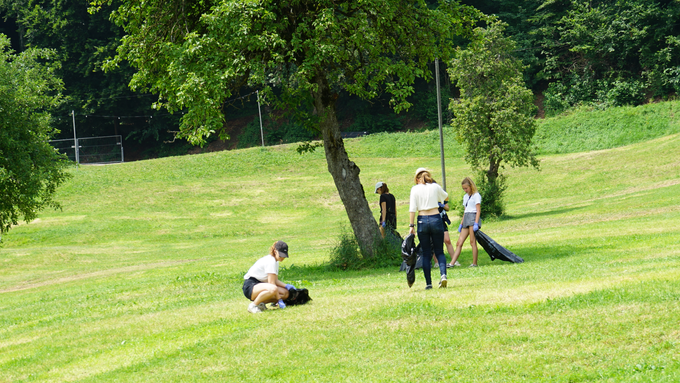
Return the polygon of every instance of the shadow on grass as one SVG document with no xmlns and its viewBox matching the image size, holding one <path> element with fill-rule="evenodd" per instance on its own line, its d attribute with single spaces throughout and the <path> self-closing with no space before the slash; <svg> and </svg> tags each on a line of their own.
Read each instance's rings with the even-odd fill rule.
<svg viewBox="0 0 680 383">
<path fill-rule="evenodd" d="M 283 280 L 321 280 L 344 279 L 360 278 L 372 275 L 394 272 L 399 272 L 399 266 L 375 268 L 369 268 L 357 270 L 347 270 L 333 269 L 329 267 L 328 263 L 320 263 L 322 264 L 300 265 L 292 264 L 288 266 L 281 266 L 280 272 Z M 520 257 L 524 259 L 525 263 L 533 263 L 550 261 L 555 260 L 566 260 L 574 256 L 578 256 L 591 251 L 590 247 L 578 246 L 571 246 L 559 245 L 557 246 L 538 246 L 508 247 L 508 249 Z M 498 260 L 491 261 L 489 256 L 483 248 L 479 245 L 479 256 L 481 260 L 488 260 L 488 263 L 483 261 L 483 266 L 500 266 L 513 263 L 496 259 Z M 433 272 L 437 273 L 436 266 L 433 266 Z M 419 268 L 416 272 L 422 272 Z M 598 247 L 594 244 L 593 248 Z"/>
<path fill-rule="evenodd" d="M 585 208 L 585 206 L 557 209 L 541 212 L 536 212 L 524 214 L 514 215 L 504 215 L 496 219 L 499 221 L 504 221 L 542 217 L 555 215 L 567 213 Z"/>
<path fill-rule="evenodd" d="M 548 246 L 528 247 L 506 247 L 512 252 L 523 259 L 525 263 L 530 263 L 543 262 L 553 260 L 565 260 L 573 256 L 581 255 L 585 252 L 589 251 L 587 248 L 561 245 L 552 247 Z M 490 265 L 496 265 L 511 264 L 512 262 L 503 261 L 498 259 L 490 262 Z M 481 260 L 484 257 L 489 257 L 485 250 L 479 245 L 479 256 Z"/>
<path fill-rule="evenodd" d="M 357 270 L 349 270 L 333 269 L 326 263 L 297 266 L 299 265 L 292 264 L 288 267 L 281 266 L 280 271 L 283 280 L 323 280 L 361 278 L 372 275 L 390 272 L 398 272 L 399 266 L 394 267 L 368 268 Z"/>
</svg>

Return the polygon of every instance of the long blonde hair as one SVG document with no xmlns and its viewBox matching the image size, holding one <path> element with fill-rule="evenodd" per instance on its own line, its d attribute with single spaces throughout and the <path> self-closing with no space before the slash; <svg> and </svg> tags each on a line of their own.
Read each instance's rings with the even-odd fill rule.
<svg viewBox="0 0 680 383">
<path fill-rule="evenodd" d="M 421 177 L 423 179 L 424 183 L 436 183 L 436 182 L 432 177 L 429 171 L 428 170 L 424 170 L 418 173 L 417 173 L 414 179 L 414 183 L 418 185 L 418 181 Z"/>
<path fill-rule="evenodd" d="M 470 185 L 470 190 L 469 195 L 471 196 L 475 194 L 478 190 L 475 184 L 471 178 L 469 177 L 465 177 L 462 182 L 461 185 L 465 185 L 466 183 L 469 187 Z"/>
<path fill-rule="evenodd" d="M 276 248 L 275 247 L 277 242 L 274 242 L 270 248 L 269 253 L 271 256 L 275 257 L 276 252 Z"/>
</svg>

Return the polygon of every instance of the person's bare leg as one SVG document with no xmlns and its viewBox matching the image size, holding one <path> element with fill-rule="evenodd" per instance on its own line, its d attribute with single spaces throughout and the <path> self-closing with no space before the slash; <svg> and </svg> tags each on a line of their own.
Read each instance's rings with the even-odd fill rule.
<svg viewBox="0 0 680 383">
<path fill-rule="evenodd" d="M 278 302 L 278 296 L 279 294 L 277 286 L 269 283 L 259 283 L 253 287 L 251 298 L 256 305 L 263 303 L 269 303 Z"/>
<path fill-rule="evenodd" d="M 478 264 L 478 250 L 476 238 L 473 230 L 469 230 L 470 232 L 470 243 L 472 248 L 473 260 L 473 264 L 476 265 Z"/>
<path fill-rule="evenodd" d="M 284 300 L 288 298 L 289 296 L 289 292 L 286 288 L 278 286 L 277 285 L 277 290 L 278 296 L 277 303 L 279 299 L 283 299 Z"/>
<path fill-rule="evenodd" d="M 456 244 L 456 248 L 452 257 L 452 262 L 449 264 L 453 265 L 458 259 L 462 250 L 462 247 L 466 238 L 467 238 L 469 230 L 467 228 L 463 228 L 460 233 L 459 238 Z"/>
<path fill-rule="evenodd" d="M 447 249 L 448 254 L 451 256 L 451 260 L 450 264 L 452 265 L 454 264 L 456 260 L 452 259 L 455 252 L 454 248 L 451 242 L 450 236 L 448 231 L 445 231 L 444 242 L 445 245 Z"/>
</svg>

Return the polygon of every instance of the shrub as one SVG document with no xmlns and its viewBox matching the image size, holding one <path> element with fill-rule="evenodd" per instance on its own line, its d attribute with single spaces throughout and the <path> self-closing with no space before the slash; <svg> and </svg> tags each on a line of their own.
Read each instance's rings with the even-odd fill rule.
<svg viewBox="0 0 680 383">
<path fill-rule="evenodd" d="M 344 230 L 343 229 L 337 244 L 331 249 L 329 267 L 330 269 L 353 270 L 372 268 L 397 267 L 402 263 L 401 252 L 401 246 L 402 240 L 398 233 L 394 233 L 388 232 L 384 239 L 380 236 L 377 237 L 374 244 L 374 257 L 368 257 L 363 254 L 354 235 Z"/>
<path fill-rule="evenodd" d="M 504 212 L 503 195 L 507 188 L 506 178 L 500 174 L 495 180 L 490 181 L 486 172 L 485 171 L 481 171 L 478 176 L 476 185 L 482 198 L 481 211 L 481 218 L 500 217 Z"/>
<path fill-rule="evenodd" d="M 386 132 L 393 132 L 402 128 L 402 123 L 396 114 L 391 113 L 375 114 L 367 113 L 361 113 L 356 115 L 354 123 L 349 127 L 348 131 L 365 131 L 369 133 Z"/>
<path fill-rule="evenodd" d="M 246 148 L 261 145 L 261 135 L 259 119 L 255 117 L 255 119 L 246 125 L 242 132 L 238 137 L 238 141 L 237 148 Z"/>
</svg>

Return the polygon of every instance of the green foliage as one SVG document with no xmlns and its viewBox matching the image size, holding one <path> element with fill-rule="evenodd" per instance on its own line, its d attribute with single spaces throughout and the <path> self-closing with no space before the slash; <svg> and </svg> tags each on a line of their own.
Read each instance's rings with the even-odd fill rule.
<svg viewBox="0 0 680 383">
<path fill-rule="evenodd" d="M 476 185 L 482 198 L 481 211 L 481 218 L 485 219 L 493 217 L 501 217 L 505 211 L 505 204 L 503 200 L 505 192 L 508 187 L 505 176 L 501 174 L 497 177 L 491 180 L 488 178 L 488 173 L 484 171 L 479 171 L 476 180 Z"/>
<path fill-rule="evenodd" d="M 6 36 L 0 34 L 0 233 L 5 233 L 21 219 L 28 222 L 34 219 L 39 211 L 47 207 L 59 208 L 59 204 L 52 198 L 58 186 L 69 177 L 65 170 L 68 165 L 67 159 L 50 146 L 48 141 L 55 132 L 51 125 L 50 110 L 57 107 L 61 101 L 62 81 L 55 76 L 55 64 L 52 60 L 54 52 L 46 50 L 30 49 L 16 55 L 9 49 L 10 43 Z"/>
<path fill-rule="evenodd" d="M 13 0 L 0 2 L 0 15 L 16 20 L 22 41 L 27 46 L 54 50 L 54 60 L 61 64 L 55 73 L 64 81 L 63 102 L 53 112 L 54 118 L 53 125 L 62 132 L 55 138 L 72 138 L 73 133 L 71 111 L 75 111 L 78 136 L 83 137 L 122 135 L 126 153 L 145 152 L 157 156 L 177 149 L 178 145 L 169 145 L 164 142 L 173 140 L 173 135 L 167 131 L 178 131 L 179 118 L 165 113 L 159 113 L 151 108 L 155 97 L 150 94 L 136 94 L 127 87 L 135 70 L 127 62 L 115 70 L 103 72 L 102 66 L 107 57 L 114 55 L 123 35 L 123 30 L 109 20 L 111 12 L 117 5 L 117 0 L 103 7 L 100 13 L 89 14 L 86 1 L 52 0 Z M 124 118 L 127 116 L 138 116 L 134 118 Z M 151 115 L 155 116 L 149 121 Z"/>
<path fill-rule="evenodd" d="M 680 14 L 680 4 L 676 1 L 635 0 L 631 1 L 559 1 L 545 0 L 531 19 L 536 23 L 535 36 L 545 55 L 545 64 L 542 71 L 544 77 L 556 82 L 546 93 L 548 112 L 554 115 L 571 106 L 584 102 L 601 103 L 612 106 L 640 104 L 651 96 L 659 96 L 678 91 L 678 67 L 680 63 L 680 41 L 676 24 Z"/>
<path fill-rule="evenodd" d="M 265 145 L 275 145 L 308 141 L 314 138 L 314 134 L 300 125 L 291 122 L 275 123 L 279 121 L 274 121 L 269 118 L 263 118 L 264 142 Z M 256 118 L 246 125 L 241 133 L 238 137 L 238 148 L 246 148 L 262 145 L 262 133 L 259 119 Z"/>
<path fill-rule="evenodd" d="M 262 146 L 262 140 L 260 128 L 260 121 L 256 118 L 247 124 L 246 126 L 238 137 L 238 141 L 237 148 L 245 148 L 257 146 Z"/>
<path fill-rule="evenodd" d="M 350 126 L 348 130 L 354 132 L 361 131 L 365 131 L 369 133 L 386 132 L 392 132 L 401 129 L 402 124 L 399 118 L 394 114 L 367 114 L 363 113 L 356 116 L 353 124 Z"/>
<path fill-rule="evenodd" d="M 299 145 L 296 149 L 296 150 L 299 154 L 312 153 L 318 148 L 323 147 L 323 143 L 319 142 L 315 142 L 307 141 L 309 142 L 304 142 Z"/>
<path fill-rule="evenodd" d="M 260 97 L 278 109 L 299 111 L 297 103 L 309 97 L 310 91 L 318 88 L 317 77 L 321 75 L 330 84 L 365 99 L 373 99 L 383 92 L 391 95 L 390 103 L 398 112 L 411 106 L 405 99 L 413 92 L 412 84 L 415 78 L 431 78 L 427 65 L 435 57 L 448 58 L 452 48 L 445 40 L 465 32 L 479 15 L 475 10 L 449 2 L 441 3 L 436 10 L 429 9 L 423 1 L 338 2 L 324 1 L 315 3 L 266 1 L 260 2 L 197 2 L 186 8 L 183 2 L 125 0 L 113 15 L 114 20 L 128 33 L 109 68 L 127 59 L 139 69 L 130 83 L 134 89 L 147 89 L 162 95 L 159 105 L 172 111 L 188 107 L 189 111 L 182 120 L 182 135 L 194 144 L 222 128 L 221 104 L 242 86 L 248 84 L 261 89 Z M 109 3 L 103 0 L 93 2 L 96 6 Z M 175 9 L 184 9 L 185 13 L 177 14 Z M 282 15 L 296 14 L 295 19 Z M 183 28 L 174 28 L 180 22 Z"/>
<path fill-rule="evenodd" d="M 438 112 L 436 88 L 420 91 L 415 98 L 414 96 L 414 105 L 412 110 L 419 119 L 427 122 L 427 129 L 438 129 Z M 447 107 L 447 104 L 452 96 L 448 86 L 444 82 L 442 78 L 442 86 L 440 90 L 440 95 L 442 112 L 443 124 L 445 124 L 453 117 Z"/>
<path fill-rule="evenodd" d="M 328 266 L 330 270 L 354 270 L 378 268 L 393 267 L 398 267 L 402 264 L 401 249 L 402 238 L 392 232 L 386 232 L 385 239 L 379 236 L 375 239 L 374 252 L 373 256 L 368 256 L 362 252 L 355 236 L 343 231 L 340 235 L 335 245 L 331 248 Z"/>
<path fill-rule="evenodd" d="M 515 46 L 511 39 L 503 36 L 504 25 L 498 21 L 485 28 L 476 28 L 473 40 L 466 49 L 458 49 L 455 57 L 451 62 L 449 72 L 452 79 L 460 89 L 460 99 L 451 101 L 450 108 L 455 116 L 452 124 L 457 134 L 458 141 L 462 143 L 465 149 L 465 160 L 476 170 L 486 169 L 488 177 L 492 180 L 498 177 L 504 164 L 515 166 L 532 166 L 539 168 L 531 142 L 537 126 L 534 117 L 533 93 L 524 87 L 521 62 L 510 54 Z"/>
</svg>

